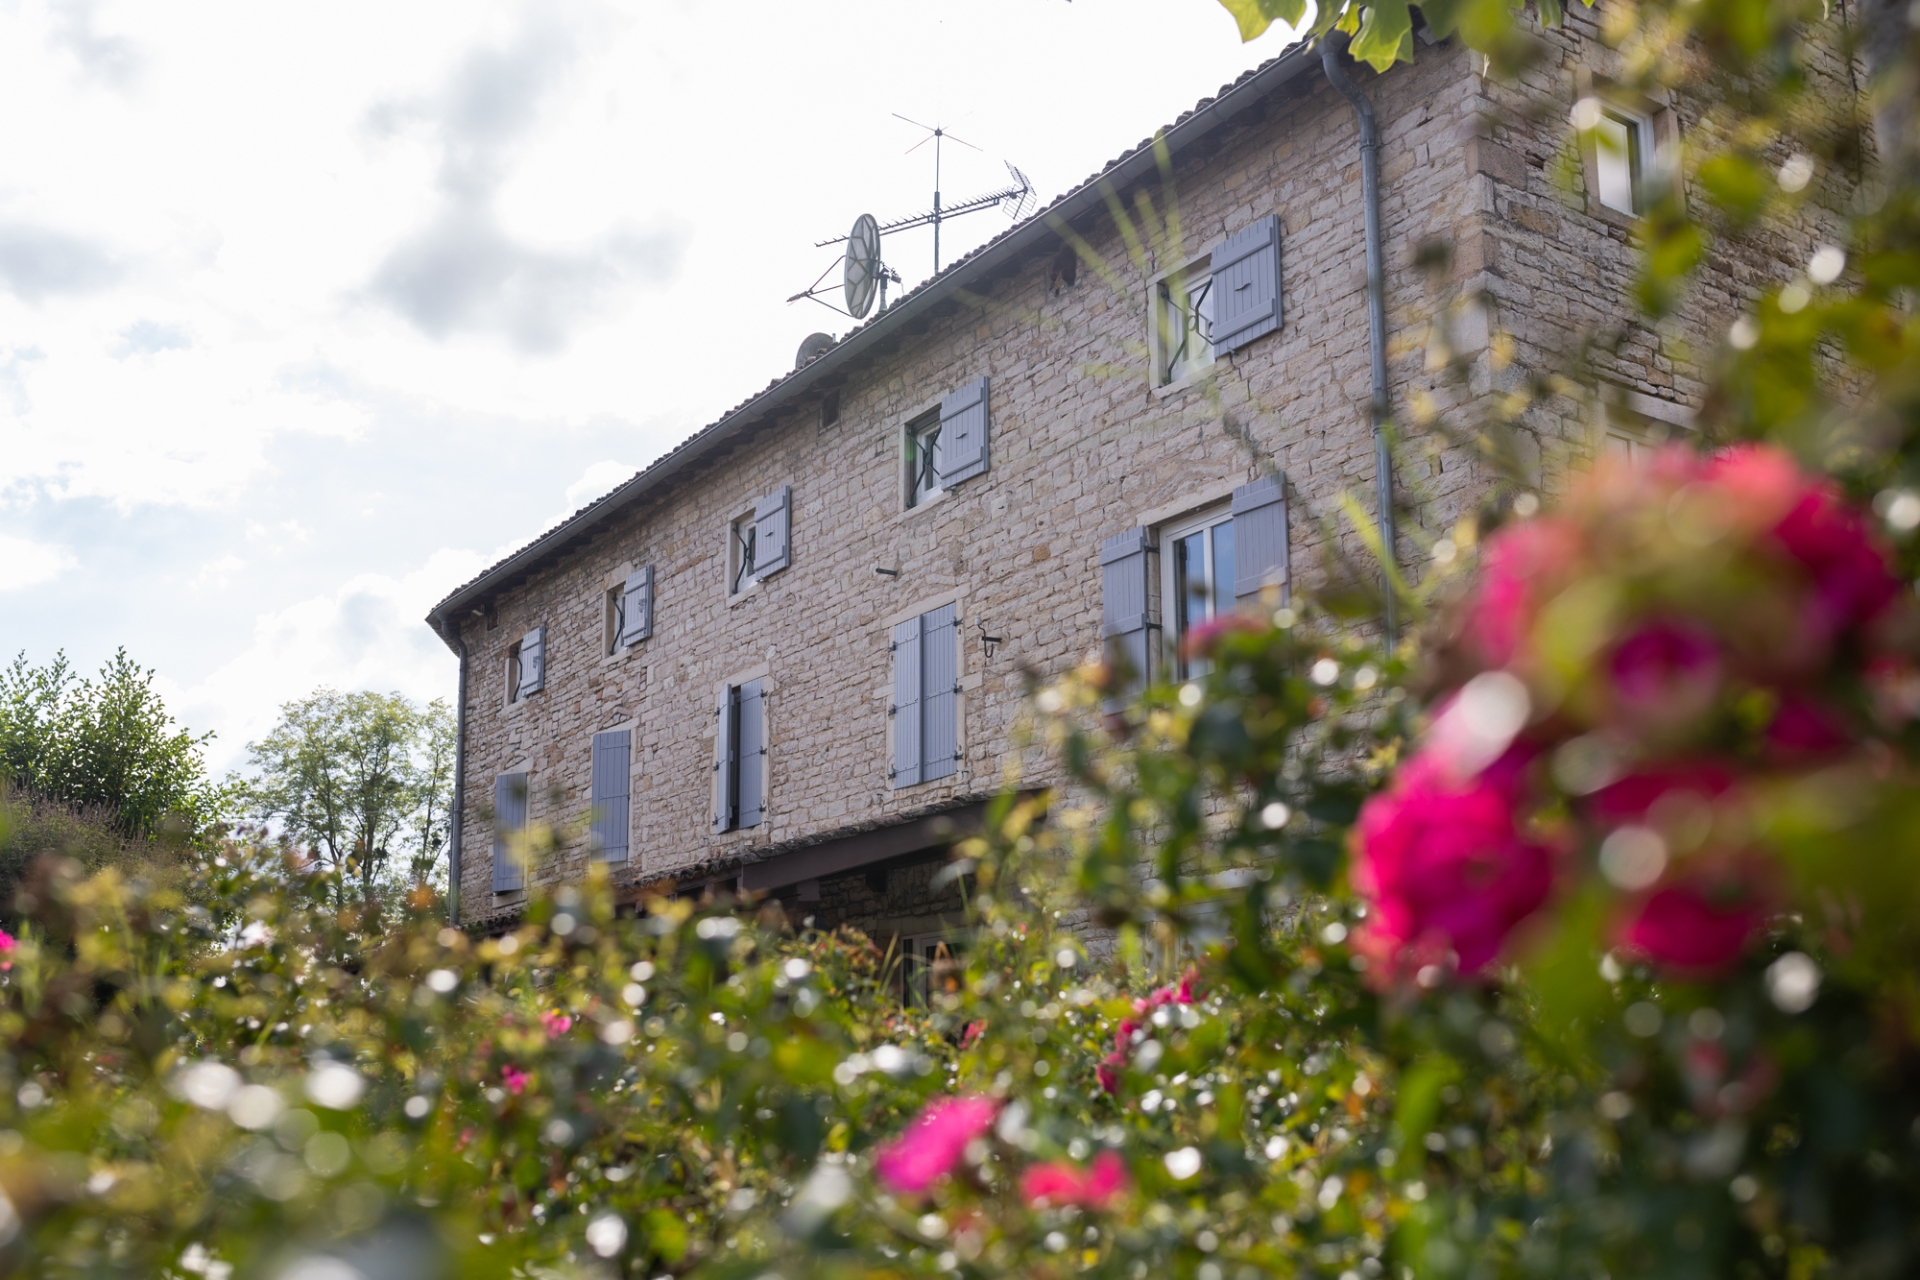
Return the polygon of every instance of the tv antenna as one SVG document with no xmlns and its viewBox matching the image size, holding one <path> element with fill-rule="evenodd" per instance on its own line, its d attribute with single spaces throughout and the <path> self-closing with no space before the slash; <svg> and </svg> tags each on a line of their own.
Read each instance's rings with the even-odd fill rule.
<svg viewBox="0 0 1920 1280">
<path fill-rule="evenodd" d="M 927 136 L 908 149 L 907 155 L 932 140 L 936 147 L 935 186 L 931 211 L 881 224 L 869 214 L 861 214 L 848 235 L 817 242 L 815 248 L 843 244 L 847 246 L 836 265 L 842 266 L 844 310 L 823 298 L 821 285 L 834 270 L 831 264 L 809 288 L 788 298 L 788 302 L 809 298 L 855 319 L 865 318 L 872 306 L 877 287 L 880 309 L 885 310 L 887 284 L 901 284 L 901 277 L 880 259 L 880 238 L 887 233 L 931 225 L 934 231 L 934 274 L 940 271 L 939 229 L 943 221 L 998 205 L 1016 221 L 1030 209 L 1034 192 L 1028 176 L 1010 163 L 1006 164 L 1012 183 L 1001 189 L 951 205 L 943 205 L 940 184 L 941 146 L 947 139 L 976 150 L 982 150 L 938 126 L 928 127 L 894 113 L 896 117 L 927 131 Z"/>
</svg>

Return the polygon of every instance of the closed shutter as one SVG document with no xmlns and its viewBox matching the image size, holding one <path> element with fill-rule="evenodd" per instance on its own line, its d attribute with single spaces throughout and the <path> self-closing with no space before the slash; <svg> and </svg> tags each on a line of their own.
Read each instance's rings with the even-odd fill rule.
<svg viewBox="0 0 1920 1280">
<path fill-rule="evenodd" d="M 595 860 L 607 862 L 624 862 L 629 859 L 631 730 L 620 730 L 595 734 L 592 745 L 590 843 Z"/>
<path fill-rule="evenodd" d="M 544 689 L 546 627 L 542 624 L 527 632 L 521 641 L 518 697 Z"/>
<path fill-rule="evenodd" d="M 714 827 L 720 833 L 734 828 L 737 816 L 738 758 L 737 754 L 739 689 L 729 685 L 716 711 L 717 736 L 714 768 L 717 775 Z"/>
<path fill-rule="evenodd" d="M 957 708 L 956 633 L 957 607 L 949 604 L 922 616 L 923 752 L 922 781 L 950 776 L 956 771 L 958 742 Z"/>
<path fill-rule="evenodd" d="M 982 376 L 943 398 L 940 412 L 941 429 L 938 478 L 942 488 L 949 488 L 988 470 L 989 454 L 988 378 Z"/>
<path fill-rule="evenodd" d="M 1287 511 L 1284 475 L 1264 476 L 1234 491 L 1231 502 L 1235 557 L 1234 595 L 1236 602 L 1256 601 L 1268 586 L 1279 588 L 1283 602 L 1289 585 Z"/>
<path fill-rule="evenodd" d="M 521 890 L 525 887 L 524 839 L 528 818 L 528 780 L 525 772 L 497 775 L 495 786 L 492 890 L 497 893 Z M 523 846 L 517 850 L 514 846 L 517 840 Z"/>
<path fill-rule="evenodd" d="M 755 528 L 754 577 L 757 581 L 789 566 L 790 556 L 791 486 L 782 486 L 779 490 L 759 500 L 755 510 Z"/>
<path fill-rule="evenodd" d="M 622 647 L 629 647 L 651 637 L 653 625 L 653 566 L 646 566 L 629 575 L 624 585 L 620 643 Z"/>
<path fill-rule="evenodd" d="M 1270 215 L 1222 241 L 1212 252 L 1210 263 L 1213 309 L 1212 339 L 1216 353 L 1230 352 L 1278 329 L 1281 325 L 1280 232 L 1278 216 Z"/>
<path fill-rule="evenodd" d="M 763 818 L 763 801 L 766 764 L 766 730 L 762 681 L 757 680 L 740 687 L 738 698 L 737 826 L 743 828 L 758 826 Z"/>
<path fill-rule="evenodd" d="M 921 616 L 895 625 L 892 633 L 893 703 L 891 710 L 893 741 L 893 760 L 890 775 L 894 787 L 911 786 L 921 781 L 923 728 Z"/>
<path fill-rule="evenodd" d="M 1102 636 L 1109 663 L 1125 669 L 1125 688 L 1136 689 L 1150 676 L 1149 647 L 1149 556 L 1153 548 L 1151 533 L 1147 528 L 1136 528 L 1103 540 L 1100 557 L 1103 581 L 1103 615 Z"/>
</svg>

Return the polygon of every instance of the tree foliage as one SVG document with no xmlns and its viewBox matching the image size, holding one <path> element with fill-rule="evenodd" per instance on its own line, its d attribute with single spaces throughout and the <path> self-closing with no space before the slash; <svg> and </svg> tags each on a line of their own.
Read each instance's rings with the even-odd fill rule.
<svg viewBox="0 0 1920 1280">
<path fill-rule="evenodd" d="M 276 821 L 284 835 L 341 875 L 340 885 L 355 885 L 363 896 L 381 885 L 407 886 L 435 883 L 448 834 L 457 725 L 444 699 L 421 706 L 399 694 L 323 690 L 282 707 L 280 720 L 265 738 L 248 746 L 255 777 L 245 788 L 246 805 L 258 817 Z"/>
<path fill-rule="evenodd" d="M 77 675 L 62 652 L 48 666 L 30 667 L 23 652 L 0 675 L 0 774 L 16 788 L 75 809 L 100 811 L 123 838 L 151 839 L 170 823 L 191 835 L 224 817 L 230 795 L 207 775 L 202 750 L 213 734 L 196 735 L 176 724 L 152 686 L 153 671 L 140 669 L 121 649 L 105 663 L 95 680 Z"/>
</svg>

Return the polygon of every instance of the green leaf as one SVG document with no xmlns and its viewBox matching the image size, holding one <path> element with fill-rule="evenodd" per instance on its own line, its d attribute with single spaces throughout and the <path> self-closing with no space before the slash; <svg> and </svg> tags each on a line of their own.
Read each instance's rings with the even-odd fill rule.
<svg viewBox="0 0 1920 1280">
<path fill-rule="evenodd" d="M 1367 63 L 1377 72 L 1386 72 L 1396 61 L 1412 61 L 1411 12 L 1407 0 L 1374 0 L 1367 7 L 1358 33 L 1348 48 L 1352 56 Z"/>
<path fill-rule="evenodd" d="M 1305 0 L 1220 0 L 1221 5 L 1235 18 L 1243 42 L 1251 41 L 1264 33 L 1274 21 L 1290 27 L 1297 26 L 1305 13 Z"/>
</svg>

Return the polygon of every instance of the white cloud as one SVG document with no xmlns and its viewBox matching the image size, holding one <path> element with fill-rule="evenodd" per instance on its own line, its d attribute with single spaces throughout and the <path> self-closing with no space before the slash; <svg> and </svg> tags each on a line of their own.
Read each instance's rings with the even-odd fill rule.
<svg viewBox="0 0 1920 1280">
<path fill-rule="evenodd" d="M 401 693 L 418 700 L 454 696 L 458 661 L 422 619 L 449 586 L 473 576 L 489 559 L 477 552 L 443 549 L 401 576 L 364 572 L 336 587 L 256 617 L 247 646 L 191 686 L 161 681 L 163 695 L 182 723 L 217 731 L 208 759 L 217 770 L 238 769 L 245 763 L 245 744 L 264 735 L 276 720 L 280 704 L 308 695 L 319 687 Z"/>
<path fill-rule="evenodd" d="M 78 563 L 72 553 L 60 547 L 0 533 L 0 591 L 14 590 L 50 581 Z"/>
<path fill-rule="evenodd" d="M 189 582 L 189 589 L 197 593 L 223 589 L 230 585 L 237 573 L 246 567 L 247 562 L 234 554 L 228 553 L 202 566 L 198 574 Z"/>
<path fill-rule="evenodd" d="M 602 460 L 590 464 L 565 491 L 566 515 L 571 514 L 632 478 L 639 469 L 631 464 L 614 460 Z"/>
</svg>

